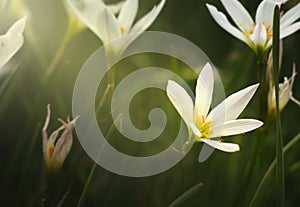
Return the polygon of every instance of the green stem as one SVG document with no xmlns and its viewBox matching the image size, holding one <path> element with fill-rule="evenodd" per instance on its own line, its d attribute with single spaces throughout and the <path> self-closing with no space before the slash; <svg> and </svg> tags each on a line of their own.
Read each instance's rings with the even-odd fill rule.
<svg viewBox="0 0 300 207">
<path fill-rule="evenodd" d="M 169 207 L 184 206 L 187 206 L 187 202 L 186 205 L 184 205 L 184 201 L 185 202 L 194 195 L 202 188 L 203 184 L 204 183 L 199 183 L 197 184 L 191 188 L 181 195 L 169 205 Z"/>
<path fill-rule="evenodd" d="M 254 171 L 258 164 L 259 157 L 261 156 L 262 150 L 264 146 L 268 136 L 268 132 L 265 128 L 261 128 L 255 133 L 254 137 L 258 137 L 255 141 L 254 149 L 251 157 L 249 161 L 246 166 L 246 169 L 242 172 L 244 172 L 242 181 L 240 184 L 238 189 L 236 198 L 233 206 L 246 206 L 246 203 L 248 203 L 248 197 L 243 194 L 245 186 L 248 186 L 249 189 L 251 189 L 253 181 L 253 176 L 255 176 L 252 172 Z"/>
<path fill-rule="evenodd" d="M 87 180 L 82 193 L 78 203 L 78 207 L 84 206 L 84 202 L 85 203 L 88 192 L 88 190 L 92 180 L 94 174 L 97 166 L 97 164 L 95 161 L 92 167 Z"/>
<path fill-rule="evenodd" d="M 277 206 L 284 206 L 285 196 L 285 191 L 284 168 L 284 164 L 283 143 L 283 139 L 282 134 L 280 114 L 279 103 L 279 50 L 280 38 L 279 40 L 280 34 L 280 13 L 279 6 L 277 6 L 276 5 L 274 14 L 273 33 L 273 62 L 274 76 L 274 80 L 276 99 L 276 137 L 277 135 L 276 144 L 276 196 L 276 200 Z"/>
<path fill-rule="evenodd" d="M 96 110 L 96 114 L 98 113 L 104 104 L 107 98 L 110 91 L 111 90 L 113 89 L 113 85 L 112 84 L 108 84 L 105 90 L 99 103 L 97 106 Z"/>
<path fill-rule="evenodd" d="M 50 78 L 53 74 L 53 73 L 61 59 L 62 58 L 65 51 L 69 43 L 72 38 L 76 33 L 78 31 L 74 30 L 74 25 L 70 22 L 67 27 L 67 29 L 62 41 L 58 50 L 55 55 L 55 56 L 52 60 L 46 71 L 46 78 Z"/>
<path fill-rule="evenodd" d="M 103 144 L 100 149 L 97 156 L 96 161 L 93 165 L 90 171 L 88 178 L 86 182 L 83 190 L 81 195 L 77 206 L 79 207 L 83 207 L 85 203 L 89 188 L 90 188 L 91 183 L 93 176 L 94 176 L 97 165 L 97 161 L 99 160 L 103 150 L 105 146 L 105 144 Z M 112 133 L 115 129 L 115 127 L 114 122 L 113 122 L 107 133 L 107 139 L 108 141 L 112 134 Z M 121 116 L 120 114 L 116 119 L 116 123 L 118 121 Z"/>
<path fill-rule="evenodd" d="M 266 60 L 264 59 L 259 59 L 257 62 L 257 66 L 259 75 L 260 87 L 260 116 L 261 120 L 265 120 L 267 112 L 267 101 L 268 89 L 268 85 L 266 82 Z"/>
<path fill-rule="evenodd" d="M 276 158 L 275 158 L 270 165 L 262 179 L 258 186 L 256 191 L 253 197 L 249 206 L 253 206 L 256 199 L 259 194 L 260 190 L 261 192 L 262 187 L 266 180 L 274 169 L 276 162 Z M 283 153 L 285 153 L 295 144 L 300 140 L 300 133 L 298 133 L 283 149 Z"/>
</svg>

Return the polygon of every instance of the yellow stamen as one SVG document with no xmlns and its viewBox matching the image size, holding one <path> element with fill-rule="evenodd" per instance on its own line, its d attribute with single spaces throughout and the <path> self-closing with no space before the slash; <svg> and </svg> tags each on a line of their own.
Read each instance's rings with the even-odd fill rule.
<svg viewBox="0 0 300 207">
<path fill-rule="evenodd" d="M 51 160 L 54 152 L 55 148 L 56 147 L 53 146 L 49 147 L 49 156 L 50 160 Z"/>
<path fill-rule="evenodd" d="M 205 121 L 205 119 L 203 115 L 202 114 L 201 119 L 202 123 L 206 122 Z"/>
<path fill-rule="evenodd" d="M 271 25 L 268 25 L 266 28 L 267 35 L 268 37 L 272 37 L 272 32 L 270 32 Z"/>
<path fill-rule="evenodd" d="M 203 126 L 203 127 L 207 127 L 211 125 L 211 123 L 213 122 L 210 121 L 206 122 Z"/>
<path fill-rule="evenodd" d="M 122 25 L 120 29 L 121 30 L 121 34 L 124 35 L 125 31 L 124 27 Z"/>
<path fill-rule="evenodd" d="M 197 116 L 199 117 L 195 120 L 195 124 L 201 133 L 201 137 L 196 137 L 196 141 L 201 141 L 202 138 L 205 138 L 209 139 L 210 135 L 213 132 L 210 129 L 212 122 L 213 121 L 207 121 L 206 123 L 205 118 L 202 114 L 201 116 Z"/>
</svg>

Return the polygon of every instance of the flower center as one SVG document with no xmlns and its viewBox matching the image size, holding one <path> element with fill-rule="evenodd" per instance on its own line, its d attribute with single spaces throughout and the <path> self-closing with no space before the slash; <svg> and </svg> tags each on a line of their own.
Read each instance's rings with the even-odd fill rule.
<svg viewBox="0 0 300 207">
<path fill-rule="evenodd" d="M 122 36 L 123 34 L 124 36 L 125 30 L 125 29 L 122 25 L 120 28 Z"/>
<path fill-rule="evenodd" d="M 55 148 L 56 147 L 52 146 L 50 147 L 49 148 L 49 155 L 50 161 L 52 159 Z"/>
<path fill-rule="evenodd" d="M 265 27 L 267 35 L 267 37 L 272 37 L 272 32 L 270 31 L 271 27 L 271 25 L 265 25 L 265 24 L 264 20 L 263 22 L 261 22 L 264 27 Z M 248 35 L 252 35 L 254 32 L 254 30 L 256 26 L 256 24 L 253 24 L 252 27 L 248 33 Z"/>
<path fill-rule="evenodd" d="M 197 139 L 204 138 L 209 138 L 211 133 L 213 132 L 210 129 L 212 122 L 210 121 L 206 121 L 204 116 L 202 115 L 200 116 L 196 119 L 196 123 L 195 123 L 198 129 L 201 133 L 202 135 L 201 137 L 197 137 Z"/>
</svg>

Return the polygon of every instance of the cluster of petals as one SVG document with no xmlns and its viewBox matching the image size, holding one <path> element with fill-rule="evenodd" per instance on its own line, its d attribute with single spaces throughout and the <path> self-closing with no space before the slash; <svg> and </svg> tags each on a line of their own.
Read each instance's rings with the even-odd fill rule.
<svg viewBox="0 0 300 207">
<path fill-rule="evenodd" d="M 208 62 L 202 70 L 197 81 L 195 99 L 195 104 L 184 88 L 177 83 L 171 80 L 169 80 L 167 87 L 167 94 L 170 100 L 194 136 L 196 141 L 203 142 L 217 149 L 228 152 L 234 152 L 239 150 L 239 145 L 232 143 L 227 143 L 212 138 L 218 138 L 226 136 L 241 134 L 251 131 L 263 125 L 261 121 L 253 119 L 237 119 L 240 114 L 245 108 L 253 96 L 259 85 L 257 84 L 250 86 L 231 95 L 209 112 L 212 100 L 214 87 L 214 81 L 213 70 L 210 64 Z"/>
<path fill-rule="evenodd" d="M 73 142 L 73 138 L 72 134 L 76 120 L 79 118 L 77 117 L 71 121 L 68 118 L 67 122 L 63 121 L 62 119 L 58 119 L 59 122 L 61 122 L 62 126 L 57 129 L 48 137 L 47 129 L 50 121 L 51 112 L 50 105 L 47 105 L 47 114 L 45 122 L 42 130 L 43 144 L 43 154 L 45 162 L 47 169 L 49 172 L 53 172 L 57 171 L 61 168 L 71 149 L 72 144 Z M 60 136 L 59 135 L 62 130 L 64 130 Z"/>
<path fill-rule="evenodd" d="M 279 84 L 279 109 L 280 111 L 284 109 L 284 108 L 290 100 L 300 106 L 300 102 L 293 97 L 292 88 L 293 90 L 294 81 L 297 74 L 296 71 L 296 67 L 294 63 L 293 67 L 293 71 L 292 74 L 290 78 L 284 77 L 284 82 Z M 274 113 L 276 110 L 276 99 L 275 90 L 274 86 L 272 86 L 269 91 L 268 102 L 268 108 L 270 113 Z"/>
<path fill-rule="evenodd" d="M 97 0 L 65 0 L 68 6 L 81 21 L 99 37 L 102 41 L 105 46 L 115 40 L 119 39 L 127 35 L 132 34 L 133 38 L 130 39 L 130 41 L 126 41 L 121 45 L 110 48 L 113 52 L 118 54 L 125 50 L 128 45 L 151 25 L 157 17 L 161 11 L 165 3 L 165 0 L 161 0 L 161 2 L 139 20 L 135 22 L 135 20 L 138 10 L 138 0 L 127 0 L 118 4 L 108 6 L 104 2 Z"/>
<path fill-rule="evenodd" d="M 266 53 L 272 45 L 272 32 L 274 9 L 276 5 L 280 5 L 286 1 L 263 0 L 259 5 L 256 12 L 255 21 L 252 18 L 248 12 L 239 1 L 235 0 L 221 0 L 222 3 L 226 10 L 237 27 L 233 26 L 222 12 L 218 11 L 216 7 L 209 4 L 207 4 L 207 8 L 214 19 L 222 28 L 251 47 L 258 56 L 266 55 Z M 300 16 L 300 2 L 297 5 L 288 11 L 281 17 L 280 22 L 280 40 L 292 34 L 300 29 L 300 21 L 296 22 Z"/>
</svg>

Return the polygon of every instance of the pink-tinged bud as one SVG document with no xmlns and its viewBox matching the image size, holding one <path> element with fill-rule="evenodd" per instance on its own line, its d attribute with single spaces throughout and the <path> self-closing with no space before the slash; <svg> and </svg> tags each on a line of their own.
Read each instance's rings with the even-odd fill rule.
<svg viewBox="0 0 300 207">
<path fill-rule="evenodd" d="M 296 72 L 295 65 L 293 67 L 293 71 L 292 75 L 289 79 L 286 77 L 284 78 L 284 82 L 279 84 L 279 107 L 280 111 L 283 110 L 283 109 L 289 101 L 290 100 L 291 100 L 300 106 L 300 103 L 293 97 L 292 90 L 295 78 L 297 74 Z M 274 113 L 276 110 L 276 103 L 275 90 L 274 86 L 270 88 L 270 89 L 268 97 L 268 103 L 269 113 Z"/>
<path fill-rule="evenodd" d="M 47 128 L 49 124 L 51 112 L 50 105 L 47 105 L 47 114 L 46 118 L 45 123 L 42 130 L 43 142 L 43 154 L 47 170 L 51 172 L 58 171 L 62 166 L 64 162 L 70 151 L 72 144 L 73 141 L 72 132 L 74 128 L 74 125 L 78 117 L 71 121 L 70 121 L 68 117 L 67 123 L 62 120 L 63 119 L 58 119 L 58 121 L 62 123 L 62 126 L 60 127 L 51 134 L 49 138 L 48 137 Z M 57 138 L 61 130 L 64 130 L 62 134 Z"/>
</svg>

